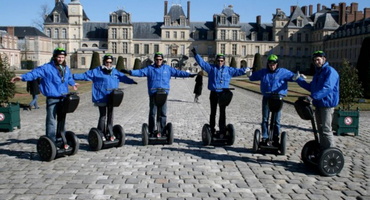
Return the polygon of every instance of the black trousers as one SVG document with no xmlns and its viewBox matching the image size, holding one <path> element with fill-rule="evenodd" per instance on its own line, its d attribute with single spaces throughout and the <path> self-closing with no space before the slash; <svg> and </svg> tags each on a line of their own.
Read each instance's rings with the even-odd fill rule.
<svg viewBox="0 0 370 200">
<path fill-rule="evenodd" d="M 225 132 L 226 128 L 226 106 L 223 106 L 219 105 L 219 99 L 220 95 L 221 94 L 214 91 L 211 91 L 210 96 L 210 106 L 211 110 L 210 115 L 210 126 L 213 133 L 215 130 L 216 118 L 217 106 L 218 104 L 220 109 L 219 123 L 218 123 L 220 131 L 223 132 Z"/>
<path fill-rule="evenodd" d="M 113 129 L 112 131 L 113 125 L 113 107 L 111 106 L 98 106 L 99 108 L 99 114 L 100 114 L 98 123 L 98 127 L 97 127 L 103 134 L 112 133 L 113 133 Z M 108 114 L 108 118 L 107 116 Z M 106 122 L 107 120 L 107 124 Z M 107 129 L 109 130 L 106 130 Z"/>
</svg>

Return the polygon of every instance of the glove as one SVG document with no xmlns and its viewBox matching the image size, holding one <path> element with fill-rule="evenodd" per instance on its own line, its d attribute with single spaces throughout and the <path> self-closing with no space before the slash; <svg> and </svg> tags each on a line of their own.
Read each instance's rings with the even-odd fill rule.
<svg viewBox="0 0 370 200">
<path fill-rule="evenodd" d="M 120 70 L 122 73 L 129 74 L 131 75 L 131 70 L 122 69 Z"/>
<path fill-rule="evenodd" d="M 301 77 L 305 79 L 306 79 L 306 76 L 304 74 L 300 74 L 298 70 L 296 74 L 295 73 L 292 79 L 294 80 L 292 81 L 295 81 L 299 78 Z"/>
<path fill-rule="evenodd" d="M 137 84 L 137 82 L 133 80 L 133 83 L 131 84 Z"/>
<path fill-rule="evenodd" d="M 197 52 L 195 48 L 193 47 L 191 50 L 191 51 L 195 57 L 197 54 Z"/>
<path fill-rule="evenodd" d="M 198 74 L 190 74 L 189 77 L 194 77 Z"/>
</svg>

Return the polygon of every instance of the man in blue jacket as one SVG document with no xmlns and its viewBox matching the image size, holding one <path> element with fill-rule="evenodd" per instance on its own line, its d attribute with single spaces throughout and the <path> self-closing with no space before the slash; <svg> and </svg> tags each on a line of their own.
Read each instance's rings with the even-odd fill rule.
<svg viewBox="0 0 370 200">
<path fill-rule="evenodd" d="M 338 105 L 339 101 L 339 76 L 337 72 L 334 68 L 330 66 L 327 60 L 325 52 L 321 51 L 315 51 L 312 56 L 313 62 L 315 66 L 315 73 L 311 82 L 309 84 L 305 81 L 298 81 L 298 84 L 305 89 L 309 91 L 311 95 L 307 97 L 308 101 L 312 101 L 312 103 L 315 107 L 315 116 L 319 134 L 320 136 L 320 145 L 322 149 L 324 149 L 335 146 L 334 136 L 332 130 L 332 123 L 334 108 Z"/>
<path fill-rule="evenodd" d="M 230 81 L 232 77 L 244 75 L 251 69 L 247 68 L 241 68 L 239 69 L 227 66 L 224 65 L 225 61 L 225 56 L 222 54 L 217 54 L 216 59 L 216 64 L 210 64 L 204 61 L 198 53 L 194 47 L 191 51 L 193 52 L 196 61 L 202 69 L 208 73 L 208 89 L 211 91 L 210 96 L 210 105 L 211 109 L 210 118 L 210 127 L 213 135 L 217 132 L 215 130 L 217 105 L 219 105 L 220 111 L 219 121 L 218 125 L 220 129 L 220 134 L 225 134 L 226 130 L 226 105 L 221 105 L 219 103 L 219 99 L 225 89 L 229 88 Z"/>
<path fill-rule="evenodd" d="M 178 70 L 170 66 L 163 63 L 163 53 L 157 52 L 154 56 L 154 64 L 146 67 L 142 69 L 134 70 L 121 70 L 122 72 L 127 73 L 133 76 L 142 77 L 147 77 L 147 84 L 150 103 L 149 101 L 149 105 L 150 108 L 149 113 L 148 126 L 150 134 L 153 135 L 155 128 L 155 119 L 157 108 L 154 102 L 154 95 L 159 88 L 165 89 L 167 94 L 168 94 L 170 87 L 170 81 L 171 77 L 193 77 L 197 74 L 191 74 L 187 72 Z M 166 101 L 162 107 L 162 111 L 159 116 L 160 122 L 161 130 L 165 131 L 164 130 L 166 123 L 167 102 Z"/>
<path fill-rule="evenodd" d="M 82 74 L 74 74 L 73 77 L 76 80 L 93 81 L 92 90 L 92 100 L 95 105 L 99 107 L 99 118 L 97 127 L 103 134 L 107 133 L 106 129 L 112 129 L 113 126 L 113 107 L 107 107 L 108 97 L 114 88 L 115 89 L 119 87 L 119 82 L 123 82 L 129 84 L 137 84 L 136 82 L 122 73 L 117 70 L 112 64 L 113 60 L 113 56 L 109 54 L 105 54 L 103 58 L 103 65 L 95 68 L 86 72 Z M 103 138 L 105 139 L 115 140 L 114 135 L 105 135 L 111 138 Z M 108 133 L 112 133 L 112 130 L 109 130 Z M 108 122 L 107 119 L 107 112 L 108 114 Z M 107 122 L 107 127 L 106 124 L 106 120 Z"/>
<path fill-rule="evenodd" d="M 53 52 L 53 57 L 50 62 L 38 67 L 27 73 L 20 76 L 13 77 L 11 81 L 13 82 L 22 80 L 23 81 L 30 81 L 38 79 L 36 78 L 41 78 L 40 85 L 40 90 L 43 95 L 46 96 L 46 135 L 54 142 L 56 142 L 56 115 L 57 111 L 61 105 L 63 98 L 69 91 L 68 85 L 73 86 L 74 91 L 78 89 L 72 77 L 72 73 L 66 63 L 65 59 L 67 54 L 64 48 L 56 48 Z"/>
<path fill-rule="evenodd" d="M 262 131 L 262 140 L 260 144 L 265 145 L 271 144 L 268 142 L 269 135 L 268 134 L 269 116 L 270 110 L 268 104 L 268 100 L 273 96 L 271 95 L 277 94 L 283 97 L 287 95 L 288 85 L 288 81 L 296 81 L 298 78 L 304 80 L 300 78 L 292 72 L 284 68 L 279 68 L 279 61 L 278 56 L 272 54 L 268 56 L 266 68 L 260 70 L 250 75 L 249 76 L 250 81 L 260 81 L 260 89 L 263 96 L 262 101 L 262 121 L 261 125 Z M 280 124 L 281 114 L 281 109 L 275 117 L 273 132 L 273 141 L 272 145 L 276 146 L 279 145 Z"/>
</svg>

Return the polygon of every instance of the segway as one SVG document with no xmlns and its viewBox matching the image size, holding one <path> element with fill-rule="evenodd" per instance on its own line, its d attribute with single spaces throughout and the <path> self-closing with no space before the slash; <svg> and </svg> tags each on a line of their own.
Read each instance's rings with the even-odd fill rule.
<svg viewBox="0 0 370 200">
<path fill-rule="evenodd" d="M 114 147 L 122 147 L 125 143 L 125 134 L 123 129 L 121 125 L 113 125 L 113 107 L 119 107 L 122 101 L 124 94 L 122 90 L 118 88 L 116 89 L 112 89 L 112 92 L 108 96 L 108 103 L 107 101 L 108 113 L 107 122 L 103 132 L 97 128 L 91 128 L 88 135 L 88 141 L 90 149 L 94 151 L 100 151 L 98 150 Z"/>
<path fill-rule="evenodd" d="M 66 155 L 72 155 L 76 154 L 79 148 L 79 143 L 78 139 L 75 134 L 71 131 L 65 131 L 65 122 L 67 113 L 73 113 L 77 107 L 80 99 L 77 93 L 73 92 L 66 94 L 61 102 L 59 102 L 60 106 L 58 106 L 57 113 L 57 123 L 56 136 L 56 140 L 54 143 L 48 136 L 41 136 L 38 141 L 37 146 L 37 151 L 42 161 L 49 161 L 53 160 L 57 157 L 60 157 Z"/>
<path fill-rule="evenodd" d="M 208 124 L 204 124 L 203 128 L 202 129 L 202 141 L 204 146 L 213 145 L 233 145 L 235 141 L 235 133 L 234 126 L 231 124 L 227 124 L 225 132 L 221 132 L 220 130 L 216 130 L 213 134 L 211 128 L 212 127 Z M 219 98 L 218 105 L 227 107 L 230 103 L 232 99 L 233 95 L 233 93 L 229 90 L 234 90 L 234 88 L 222 88 L 223 91 L 219 93 Z"/>
<path fill-rule="evenodd" d="M 270 112 L 270 125 L 268 131 L 267 129 L 269 138 L 265 144 L 261 142 L 261 131 L 257 128 L 254 133 L 253 148 L 254 151 L 263 150 L 268 150 L 278 152 L 280 152 L 281 155 L 285 155 L 286 151 L 286 132 L 281 132 L 280 137 L 280 143 L 276 144 L 273 144 L 273 133 L 275 125 L 275 121 L 277 113 L 282 109 L 283 103 L 283 98 L 281 95 L 277 94 L 272 94 L 272 95 L 268 100 L 268 105 Z"/>
<path fill-rule="evenodd" d="M 156 128 L 157 128 L 151 135 L 149 132 L 149 128 L 147 123 L 143 123 L 142 128 L 142 142 L 144 146 L 154 143 L 165 143 L 170 145 L 172 144 L 174 139 L 174 135 L 172 125 L 172 123 L 168 123 L 164 126 L 166 127 L 161 127 L 160 119 L 160 115 L 162 108 L 162 107 L 166 102 L 168 94 L 165 91 L 169 89 L 161 88 L 156 88 L 152 89 L 157 91 L 154 95 L 154 103 L 157 107 L 156 122 Z"/>
<path fill-rule="evenodd" d="M 317 167 L 320 173 L 325 176 L 334 176 L 340 173 L 344 166 L 344 157 L 342 152 L 340 149 L 333 147 L 328 148 L 324 150 L 321 150 L 318 132 L 316 128 L 314 114 L 311 104 L 307 101 L 305 101 L 305 97 L 299 97 L 297 101 L 295 102 L 294 106 L 299 116 L 304 120 L 310 120 L 313 128 L 314 137 L 315 139 L 308 142 L 304 145 L 301 154 L 301 158 L 304 163 L 308 166 L 313 167 Z"/>
</svg>

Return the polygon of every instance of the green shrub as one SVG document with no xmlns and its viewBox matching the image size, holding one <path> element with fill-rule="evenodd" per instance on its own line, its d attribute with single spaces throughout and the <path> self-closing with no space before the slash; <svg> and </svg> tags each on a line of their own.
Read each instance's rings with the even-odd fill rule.
<svg viewBox="0 0 370 200">
<path fill-rule="evenodd" d="M 0 103 L 0 107 L 4 107 L 8 104 L 10 99 L 14 97 L 15 93 L 15 84 L 11 82 L 11 80 L 15 75 L 14 71 L 10 71 L 9 68 L 8 62 L 7 61 L 7 57 L 4 58 L 4 62 L 0 56 L 0 58 Z"/>
<path fill-rule="evenodd" d="M 339 91 L 340 93 L 340 103 L 344 110 L 350 110 L 353 105 L 355 102 L 356 98 L 359 98 L 363 96 L 363 89 L 359 83 L 358 72 L 356 68 L 350 65 L 348 61 L 344 59 L 342 66 L 339 71 L 340 87 Z"/>
<path fill-rule="evenodd" d="M 91 62 L 89 70 L 91 70 L 101 65 L 99 54 L 99 53 L 94 51 L 93 53 Z"/>
</svg>

